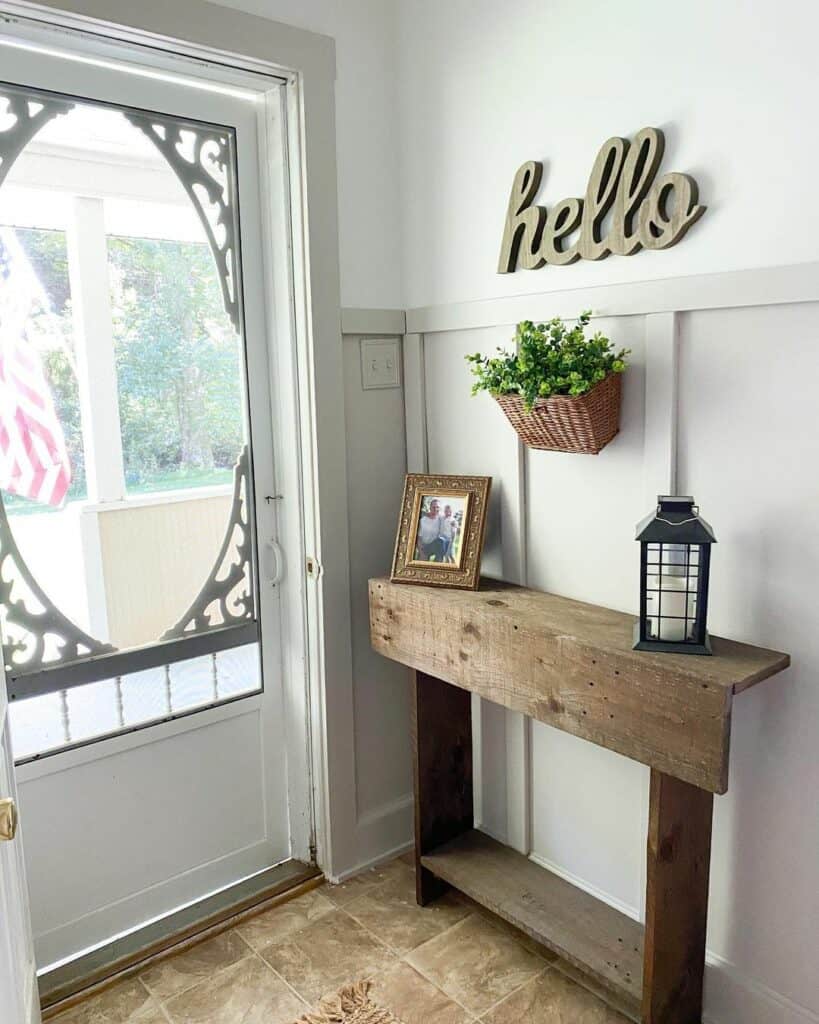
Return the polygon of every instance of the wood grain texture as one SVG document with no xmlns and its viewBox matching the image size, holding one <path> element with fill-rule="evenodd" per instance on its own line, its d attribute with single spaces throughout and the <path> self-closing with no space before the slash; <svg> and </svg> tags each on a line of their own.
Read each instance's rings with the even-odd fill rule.
<svg viewBox="0 0 819 1024">
<path fill-rule="evenodd" d="M 581 258 L 595 261 L 607 257 L 611 251 L 611 243 L 609 239 L 602 239 L 602 223 L 620 191 L 618 187 L 625 157 L 629 147 L 628 141 L 618 137 L 612 137 L 604 143 L 598 153 L 590 175 L 583 205 L 581 228 L 578 248 Z"/>
<path fill-rule="evenodd" d="M 659 654 L 631 650 L 634 616 L 536 591 L 488 580 L 475 592 L 419 588 L 377 579 L 370 581 L 371 643 L 379 653 L 526 715 L 606 747 L 713 793 L 727 790 L 732 695 L 784 669 L 790 662 L 786 654 L 712 637 L 714 657 Z"/>
<path fill-rule="evenodd" d="M 600 148 L 589 176 L 584 199 L 562 199 L 551 209 L 533 204 L 543 175 L 543 165 L 536 161 L 527 161 L 516 172 L 508 202 L 497 273 L 513 273 L 517 268 L 538 269 L 549 263 L 564 265 L 581 258 L 593 260 L 603 259 L 611 253 L 630 255 L 640 249 L 664 249 L 676 244 L 707 209 L 698 204 L 698 186 L 691 176 L 673 171 L 654 182 L 664 152 L 664 137 L 659 129 L 648 127 L 636 133 L 633 142 L 616 136 L 609 139 Z M 580 233 L 575 245 L 564 245 L 565 239 L 580 223 Z M 610 210 L 611 217 L 604 235 L 604 223 Z"/>
<path fill-rule="evenodd" d="M 419 905 L 425 905 L 443 892 L 447 886 L 421 864 L 423 856 L 473 827 L 473 788 L 471 702 L 470 693 L 418 671 L 413 683 L 412 708 L 412 732 L 415 811 L 416 897 Z"/>
<path fill-rule="evenodd" d="M 478 831 L 471 831 L 421 859 L 425 867 L 559 955 L 590 978 L 592 982 L 607 994 L 613 994 L 620 1005 L 628 1008 L 631 1016 L 638 1020 L 642 988 L 643 928 L 639 923 L 534 863 L 526 857 Z"/>
<path fill-rule="evenodd" d="M 642 1024 L 697 1024 L 701 1021 L 713 807 L 713 795 L 656 771 L 651 771 L 649 827 L 647 850 L 647 886 Z"/>
<path fill-rule="evenodd" d="M 546 217 L 546 210 L 532 205 L 542 179 L 543 165 L 537 161 L 527 161 L 516 171 L 508 202 L 498 266 L 498 273 L 511 273 L 516 269 L 520 253 L 522 265 L 528 269 L 538 269 L 545 261 L 537 255 L 540 239 Z"/>
</svg>

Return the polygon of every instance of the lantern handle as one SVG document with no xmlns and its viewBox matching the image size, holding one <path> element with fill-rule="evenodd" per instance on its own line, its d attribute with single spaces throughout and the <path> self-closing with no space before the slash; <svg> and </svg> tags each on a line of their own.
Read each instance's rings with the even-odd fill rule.
<svg viewBox="0 0 819 1024">
<path fill-rule="evenodd" d="M 673 527 L 684 525 L 698 521 L 698 515 L 678 522 L 673 522 L 659 515 L 656 516 L 657 521 Z M 659 512 L 659 505 L 658 510 Z"/>
</svg>

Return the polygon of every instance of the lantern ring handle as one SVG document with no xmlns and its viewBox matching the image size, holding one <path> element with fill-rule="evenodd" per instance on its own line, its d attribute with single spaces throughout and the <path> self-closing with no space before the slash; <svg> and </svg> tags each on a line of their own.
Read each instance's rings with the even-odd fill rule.
<svg viewBox="0 0 819 1024">
<path fill-rule="evenodd" d="M 658 515 L 656 520 L 670 526 L 675 527 L 699 521 L 697 516 L 677 522 L 673 522 Z"/>
</svg>

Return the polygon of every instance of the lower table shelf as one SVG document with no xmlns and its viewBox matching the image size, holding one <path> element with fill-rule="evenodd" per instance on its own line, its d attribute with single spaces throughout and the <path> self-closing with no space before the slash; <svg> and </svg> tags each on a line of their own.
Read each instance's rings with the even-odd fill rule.
<svg viewBox="0 0 819 1024">
<path fill-rule="evenodd" d="M 636 1020 L 640 1019 L 643 965 L 643 926 L 632 919 L 481 832 L 471 830 L 421 858 L 421 864 L 433 874 L 473 899 L 558 954 L 585 975 L 592 986 L 612 994 L 623 1011 Z"/>
</svg>

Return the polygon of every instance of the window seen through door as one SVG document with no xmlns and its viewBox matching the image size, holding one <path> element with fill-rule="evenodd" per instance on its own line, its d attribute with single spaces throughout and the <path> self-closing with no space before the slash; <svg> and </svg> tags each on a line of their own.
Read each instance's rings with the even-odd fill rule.
<svg viewBox="0 0 819 1024">
<path fill-rule="evenodd" d="M 30 119 L 41 115 L 40 97 L 0 85 L 0 197 L 0 389 L 5 410 L 0 428 L 0 564 L 5 587 L 0 616 L 7 670 L 23 696 L 11 706 L 15 756 L 25 758 L 256 691 L 261 685 L 255 615 L 250 468 L 229 131 L 73 101 L 49 118 L 15 156 L 15 137 Z M 33 620 L 43 612 L 59 616 L 60 625 L 43 633 L 41 652 L 14 616 L 14 604 L 24 598 Z M 76 656 L 65 658 L 64 621 L 77 628 Z M 194 651 L 187 641 L 208 632 L 214 636 Z M 59 686 L 63 667 L 71 682 Z"/>
</svg>

